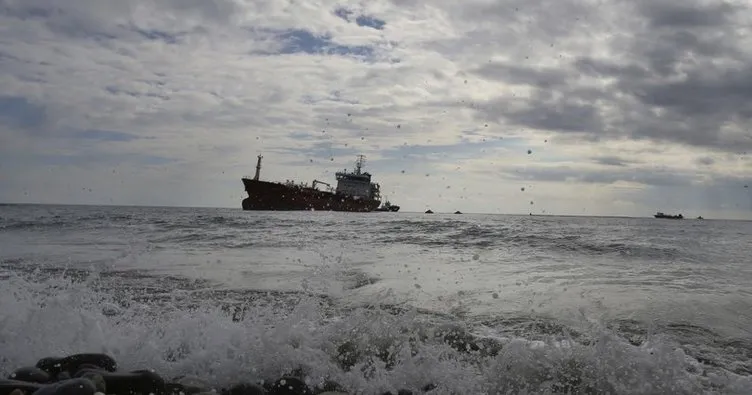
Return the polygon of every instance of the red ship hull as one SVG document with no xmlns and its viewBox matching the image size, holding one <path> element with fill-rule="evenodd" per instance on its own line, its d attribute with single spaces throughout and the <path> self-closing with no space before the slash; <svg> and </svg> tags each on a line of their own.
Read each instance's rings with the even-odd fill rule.
<svg viewBox="0 0 752 395">
<path fill-rule="evenodd" d="M 242 201 L 243 210 L 291 211 L 300 210 L 333 211 L 358 212 L 372 212 L 381 204 L 380 200 L 357 198 L 350 196 L 337 194 L 306 187 L 285 185 L 280 183 L 269 182 L 243 178 L 242 180 L 249 197 Z"/>
</svg>

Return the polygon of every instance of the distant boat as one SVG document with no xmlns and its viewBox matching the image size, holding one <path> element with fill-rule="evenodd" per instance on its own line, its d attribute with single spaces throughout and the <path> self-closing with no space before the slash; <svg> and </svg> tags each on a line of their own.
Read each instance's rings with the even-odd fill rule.
<svg viewBox="0 0 752 395">
<path fill-rule="evenodd" d="M 375 209 L 374 211 L 381 212 L 398 212 L 401 206 L 397 205 L 392 205 L 389 200 L 386 200 L 384 204 L 381 206 Z"/>
<path fill-rule="evenodd" d="M 705 219 L 701 216 L 698 216 L 697 218 L 698 220 L 702 220 Z"/>
<path fill-rule="evenodd" d="M 462 212 L 458 210 L 453 213 L 455 214 L 462 214 Z"/>
<path fill-rule="evenodd" d="M 429 209 L 430 210 L 426 210 L 425 213 L 428 214 L 433 214 L 433 211 Z"/>
<path fill-rule="evenodd" d="M 682 214 L 674 215 L 669 215 L 661 212 L 657 212 L 654 216 L 655 218 L 666 219 L 682 219 L 684 218 Z"/>
</svg>

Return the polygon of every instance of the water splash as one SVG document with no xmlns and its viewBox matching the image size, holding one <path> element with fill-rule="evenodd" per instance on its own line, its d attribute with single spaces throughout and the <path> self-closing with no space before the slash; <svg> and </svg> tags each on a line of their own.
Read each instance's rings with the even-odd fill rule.
<svg viewBox="0 0 752 395">
<path fill-rule="evenodd" d="M 244 315 L 234 315 L 217 306 L 228 303 L 227 294 L 172 290 L 174 300 L 157 303 L 134 292 L 109 292 L 106 276 L 61 276 L 31 280 L 12 273 L 0 279 L 0 357 L 0 374 L 6 375 L 17 367 L 34 364 L 38 358 L 82 352 L 105 352 L 116 358 L 124 370 L 151 368 L 168 378 L 187 375 L 200 378 L 213 386 L 224 387 L 242 380 L 272 380 L 294 371 L 303 374 L 310 386 L 334 380 L 353 393 L 377 394 L 387 390 L 433 388 L 431 394 L 571 393 L 645 394 L 748 393 L 752 387 L 750 377 L 706 367 L 662 335 L 650 335 L 638 345 L 596 323 L 581 336 L 569 336 L 561 332 L 532 340 L 530 336 L 502 336 L 500 327 L 482 335 L 449 318 L 427 315 L 410 308 L 360 307 L 342 312 L 314 297 L 301 297 L 280 307 L 279 295 L 241 300 Z"/>
</svg>

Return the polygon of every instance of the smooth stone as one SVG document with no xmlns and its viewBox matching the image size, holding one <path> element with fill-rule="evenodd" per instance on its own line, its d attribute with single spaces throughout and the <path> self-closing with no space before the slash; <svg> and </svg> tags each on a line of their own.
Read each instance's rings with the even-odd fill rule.
<svg viewBox="0 0 752 395">
<path fill-rule="evenodd" d="M 8 380 L 0 379 L 0 395 L 9 395 L 16 390 L 20 390 L 24 393 L 32 393 L 38 390 L 44 386 L 41 384 L 28 382 L 16 380 Z"/>
<path fill-rule="evenodd" d="M 68 380 L 72 378 L 70 373 L 66 371 L 56 373 L 54 381 L 56 382 Z"/>
<path fill-rule="evenodd" d="M 25 395 L 23 391 L 19 389 L 14 389 L 16 390 L 11 391 L 9 395 Z"/>
<path fill-rule="evenodd" d="M 98 392 L 107 393 L 106 388 L 106 383 L 103 378 L 101 374 L 93 371 L 88 371 L 77 377 L 85 378 L 91 381 L 95 386 Z"/>
<path fill-rule="evenodd" d="M 271 386 L 268 392 L 271 395 L 312 395 L 311 389 L 301 380 L 295 377 L 286 376 L 279 379 L 273 384 Z"/>
<path fill-rule="evenodd" d="M 130 395 L 133 393 L 156 394 L 160 394 L 164 393 L 166 388 L 164 379 L 154 372 L 147 370 L 138 370 L 130 372 L 108 372 L 83 369 L 76 375 L 80 377 L 88 373 L 97 373 L 102 377 L 105 383 L 108 395 Z"/>
<path fill-rule="evenodd" d="M 71 373 L 75 376 L 77 375 L 79 371 L 86 369 L 87 370 L 106 371 L 108 371 L 96 365 L 87 363 L 83 363 L 78 366 L 75 372 Z"/>
<path fill-rule="evenodd" d="M 90 380 L 83 378 L 75 378 L 44 386 L 44 387 L 34 392 L 33 395 L 94 395 L 97 391 L 96 387 Z"/>
<path fill-rule="evenodd" d="M 36 363 L 35 367 L 39 368 L 47 372 L 52 374 L 56 373 L 60 371 L 60 362 L 62 358 L 56 357 L 46 357 L 41 359 Z"/>
<path fill-rule="evenodd" d="M 222 395 L 266 395 L 267 391 L 263 387 L 250 383 L 241 383 L 232 386 L 228 389 L 222 391 Z"/>
<path fill-rule="evenodd" d="M 180 376 L 173 379 L 171 383 L 166 384 L 166 386 L 175 385 L 181 386 L 184 394 L 189 395 L 204 392 L 211 392 L 211 385 L 207 382 L 198 377 L 192 376 Z"/>
<path fill-rule="evenodd" d="M 78 371 L 80 366 L 85 365 L 93 365 L 110 372 L 115 372 L 117 369 L 117 363 L 113 358 L 105 354 L 91 353 L 80 353 L 61 358 L 48 357 L 40 359 L 35 366 L 52 374 L 56 374 L 62 372 L 67 372 L 74 374 Z"/>
<path fill-rule="evenodd" d="M 165 393 L 168 395 L 174 395 L 187 394 L 187 393 L 184 386 L 178 383 L 166 383 L 165 386 Z"/>
<path fill-rule="evenodd" d="M 42 384 L 50 382 L 51 378 L 50 374 L 43 370 L 39 368 L 34 366 L 24 367 L 17 369 L 9 375 L 9 379 L 35 383 L 42 383 Z"/>
</svg>

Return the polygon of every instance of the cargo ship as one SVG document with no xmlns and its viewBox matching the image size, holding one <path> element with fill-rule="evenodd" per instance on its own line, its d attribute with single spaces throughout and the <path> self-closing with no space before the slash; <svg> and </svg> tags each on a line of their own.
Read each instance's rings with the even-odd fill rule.
<svg viewBox="0 0 752 395">
<path fill-rule="evenodd" d="M 314 180 L 310 187 L 305 183 L 295 183 L 289 180 L 284 183 L 278 182 L 260 181 L 261 162 L 263 157 L 259 155 L 254 178 L 243 177 L 242 181 L 248 196 L 242 202 L 242 210 L 251 210 L 286 211 L 303 210 L 326 211 L 363 212 L 372 212 L 381 204 L 380 185 L 371 181 L 371 174 L 363 171 L 365 158 L 362 154 L 357 157 L 354 171 L 343 170 L 335 173 L 337 184 L 336 188 L 325 182 Z M 318 184 L 325 185 L 328 190 L 321 190 L 317 188 Z"/>
<path fill-rule="evenodd" d="M 682 214 L 674 215 L 669 215 L 662 212 L 657 212 L 654 216 L 655 218 L 662 219 L 682 219 L 684 218 Z"/>
</svg>

